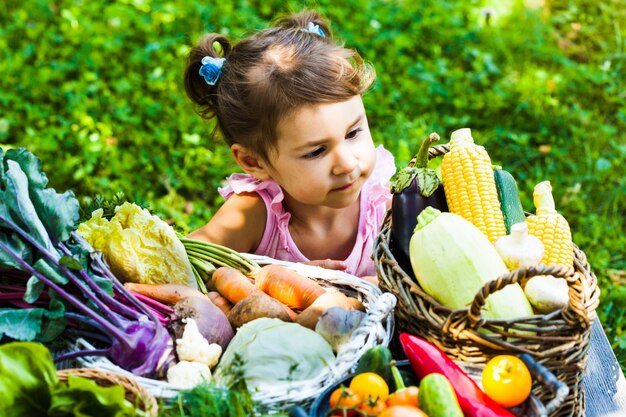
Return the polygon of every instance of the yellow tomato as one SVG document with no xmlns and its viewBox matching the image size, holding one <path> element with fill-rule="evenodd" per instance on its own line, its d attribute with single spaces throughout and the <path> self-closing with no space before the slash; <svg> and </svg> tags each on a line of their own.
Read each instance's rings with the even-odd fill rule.
<svg viewBox="0 0 626 417">
<path fill-rule="evenodd" d="M 364 401 L 370 399 L 376 401 L 380 401 L 384 403 L 387 399 L 389 395 L 389 389 L 387 384 L 381 376 L 371 372 L 364 372 L 353 377 L 349 386 L 350 390 Z"/>
<path fill-rule="evenodd" d="M 532 385 L 532 381 L 530 373 L 527 367 L 518 357 L 510 355 L 500 355 L 491 359 L 486 365 L 482 374 L 482 383 L 485 393 L 495 401 L 501 405 L 507 407 L 511 407 L 521 404 L 530 394 Z"/>
</svg>

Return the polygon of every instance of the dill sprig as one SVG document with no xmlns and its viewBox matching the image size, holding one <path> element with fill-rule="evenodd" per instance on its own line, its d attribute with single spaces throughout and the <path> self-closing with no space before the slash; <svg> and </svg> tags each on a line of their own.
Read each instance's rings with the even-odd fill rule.
<svg viewBox="0 0 626 417">
<path fill-rule="evenodd" d="M 86 203 L 81 203 L 80 212 L 80 217 L 79 222 L 81 223 L 90 219 L 93 212 L 98 209 L 103 209 L 103 217 L 109 220 L 114 216 L 116 208 L 126 202 L 131 202 L 142 208 L 145 208 L 149 210 L 149 204 L 145 202 L 129 198 L 122 192 L 116 192 L 111 198 L 107 198 L 99 194 L 92 198 Z"/>
</svg>

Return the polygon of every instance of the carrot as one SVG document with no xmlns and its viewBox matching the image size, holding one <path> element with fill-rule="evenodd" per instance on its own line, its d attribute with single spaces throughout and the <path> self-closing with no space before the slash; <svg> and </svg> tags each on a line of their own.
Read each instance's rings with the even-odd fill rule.
<svg viewBox="0 0 626 417">
<path fill-rule="evenodd" d="M 226 315 L 228 316 L 233 306 L 227 299 L 217 292 L 211 290 L 207 295 L 212 302 Z"/>
<path fill-rule="evenodd" d="M 270 264 L 263 267 L 254 274 L 255 286 L 261 290 L 289 307 L 294 309 L 303 310 L 310 306 L 319 296 L 325 293 L 325 290 L 313 280 L 290 269 L 276 264 Z"/>
<path fill-rule="evenodd" d="M 174 304 L 185 298 L 193 296 L 197 296 L 206 297 L 199 290 L 182 284 L 144 284 L 127 282 L 123 286 L 131 291 L 138 293 L 163 303 L 168 304 Z"/>
<path fill-rule="evenodd" d="M 255 292 L 259 291 L 251 281 L 241 272 L 233 268 L 224 267 L 220 267 L 213 272 L 211 280 L 216 290 L 224 297 L 233 304 L 237 303 L 247 296 Z"/>
</svg>

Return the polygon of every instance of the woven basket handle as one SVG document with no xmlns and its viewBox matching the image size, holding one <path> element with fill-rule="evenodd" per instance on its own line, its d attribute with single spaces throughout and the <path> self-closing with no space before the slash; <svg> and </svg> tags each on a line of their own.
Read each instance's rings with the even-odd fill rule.
<svg viewBox="0 0 626 417">
<path fill-rule="evenodd" d="M 577 285 L 580 278 L 573 268 L 569 268 L 555 265 L 548 266 L 541 264 L 534 267 L 523 267 L 507 273 L 485 284 L 476 295 L 469 309 L 468 314 L 469 323 L 470 327 L 475 328 L 483 324 L 486 319 L 481 317 L 481 311 L 489 295 L 498 291 L 510 284 L 518 283 L 527 278 L 540 275 L 550 275 L 556 277 L 561 277 L 565 279 L 569 288 L 569 303 L 564 315 L 568 320 L 574 323 L 582 322 L 587 325 L 591 322 L 587 316 L 586 309 L 579 302 L 574 295 L 578 293 L 575 287 Z M 572 317 L 572 311 L 575 317 Z"/>
</svg>

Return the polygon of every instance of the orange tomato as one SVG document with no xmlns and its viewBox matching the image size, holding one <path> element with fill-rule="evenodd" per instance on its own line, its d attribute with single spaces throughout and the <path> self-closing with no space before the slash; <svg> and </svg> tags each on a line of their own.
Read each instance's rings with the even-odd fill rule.
<svg viewBox="0 0 626 417">
<path fill-rule="evenodd" d="M 518 357 L 511 355 L 498 355 L 487 362 L 482 374 L 482 383 L 484 392 L 496 402 L 505 407 L 511 407 L 521 404 L 530 394 L 532 386 L 532 379 L 529 371 L 525 364 Z"/>
<path fill-rule="evenodd" d="M 351 391 L 363 400 L 371 399 L 372 400 L 385 402 L 389 395 L 389 389 L 387 384 L 381 376 L 371 372 L 364 372 L 353 377 L 350 383 L 349 387 Z"/>
<path fill-rule="evenodd" d="M 342 385 L 333 392 L 329 400 L 329 405 L 331 409 L 355 409 L 357 405 L 361 403 L 361 398 L 355 394 L 348 388 Z"/>
<path fill-rule="evenodd" d="M 358 408 L 365 416 L 372 417 L 378 416 L 381 412 L 387 408 L 387 404 L 383 401 L 377 400 L 366 400 L 359 405 Z"/>
<path fill-rule="evenodd" d="M 381 413 L 377 417 L 429 417 L 423 411 L 416 407 L 405 405 L 396 405 L 387 408 Z"/>
<path fill-rule="evenodd" d="M 402 405 L 408 405 L 418 407 L 418 395 L 419 389 L 415 386 L 410 386 L 403 389 L 397 391 L 390 395 L 387 401 L 387 406 Z"/>
</svg>

